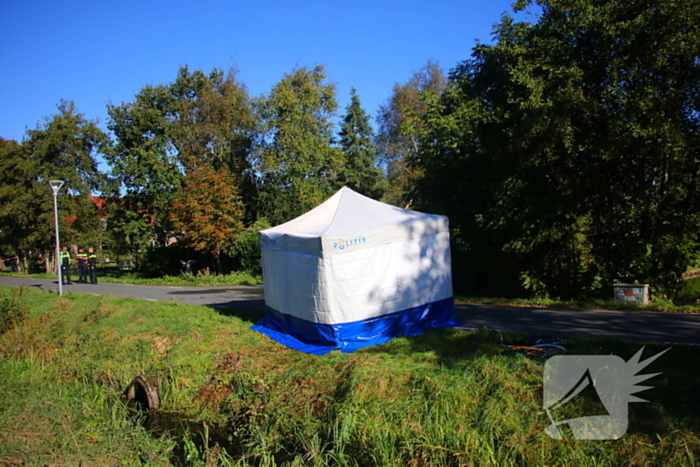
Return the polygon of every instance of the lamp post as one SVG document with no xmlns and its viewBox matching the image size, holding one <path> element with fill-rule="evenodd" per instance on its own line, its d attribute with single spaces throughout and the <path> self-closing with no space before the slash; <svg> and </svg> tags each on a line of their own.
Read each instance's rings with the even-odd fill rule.
<svg viewBox="0 0 700 467">
<path fill-rule="evenodd" d="M 62 272 L 60 262 L 60 251 L 59 228 L 58 218 L 57 201 L 57 194 L 61 187 L 63 186 L 64 182 L 63 180 L 51 180 L 49 183 L 53 193 L 55 223 L 56 245 L 56 256 L 58 275 L 59 296 L 62 296 L 62 279 Z"/>
</svg>

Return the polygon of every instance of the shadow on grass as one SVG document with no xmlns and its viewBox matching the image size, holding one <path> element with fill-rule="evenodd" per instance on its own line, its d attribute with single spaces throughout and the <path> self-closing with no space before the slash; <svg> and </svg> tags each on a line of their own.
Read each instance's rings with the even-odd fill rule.
<svg viewBox="0 0 700 467">
<path fill-rule="evenodd" d="M 236 317 L 245 322 L 249 322 L 251 325 L 254 324 L 264 316 L 266 312 L 264 308 L 256 307 L 257 303 L 251 302 L 250 306 L 245 306 L 241 307 L 239 306 L 217 305 L 207 305 L 221 315 L 231 317 Z M 244 303 L 243 301 L 238 303 Z"/>
<path fill-rule="evenodd" d="M 649 403 L 629 403 L 629 432 L 638 432 L 652 435 L 672 432 L 678 421 L 695 432 L 700 428 L 700 347 L 696 346 L 660 344 L 656 343 L 646 344 L 605 337 L 575 339 L 573 345 L 569 345 L 565 355 L 616 355 L 629 363 L 638 351 L 643 350 L 638 361 L 642 362 L 671 347 L 665 354 L 645 367 L 637 369 L 637 375 L 655 375 L 639 383 L 638 392 L 633 394 Z M 495 332 L 483 327 L 470 331 L 453 328 L 432 330 L 418 336 L 398 338 L 385 344 L 361 350 L 370 354 L 408 355 L 433 354 L 437 365 L 457 370 L 468 368 L 474 360 L 485 357 L 495 357 L 525 361 L 524 357 L 500 344 L 524 344 L 530 336 Z M 568 418 L 591 415 L 586 412 L 596 400 L 589 397 L 582 399 L 581 404 L 573 407 Z M 543 377 L 545 360 L 530 360 L 534 365 L 528 365 L 539 377 Z"/>
<path fill-rule="evenodd" d="M 404 337 L 398 337 L 384 344 L 363 349 L 362 352 L 373 354 L 380 353 L 394 355 L 410 355 L 432 353 L 437 357 L 439 364 L 447 366 L 460 365 L 465 360 L 470 360 L 485 355 L 497 355 L 503 352 L 501 345 L 501 334 L 484 327 L 470 331 L 456 328 L 439 328 L 430 330 L 418 336 Z"/>
<path fill-rule="evenodd" d="M 630 432 L 641 432 L 652 435 L 672 432 L 676 423 L 681 421 L 684 427 L 696 431 L 700 429 L 700 346 L 673 345 L 666 354 L 637 373 L 641 375 L 659 374 L 639 384 L 649 389 L 639 391 L 636 395 L 650 403 L 630 403 L 629 408 Z M 531 360 L 500 344 L 524 344 L 531 335 L 502 333 L 484 327 L 478 329 L 440 328 L 434 329 L 417 336 L 396 338 L 384 344 L 365 348 L 356 352 L 372 355 L 406 356 L 412 359 L 425 357 L 441 367 L 458 371 L 467 368 L 476 360 L 495 358 L 504 359 L 508 368 L 521 368 L 542 377 L 546 360 Z M 609 337 L 594 338 L 576 338 L 573 345 L 568 346 L 566 355 L 617 355 L 627 363 L 642 348 L 641 362 L 667 349 L 670 345 L 631 342 Z M 234 316 L 253 325 L 266 314 L 264 308 L 252 303 L 248 307 L 232 306 L 212 306 L 222 316 Z M 572 418 L 580 411 L 586 412 L 595 400 L 585 400 L 569 414 Z M 526 361 L 527 365 L 521 367 L 518 363 Z"/>
</svg>

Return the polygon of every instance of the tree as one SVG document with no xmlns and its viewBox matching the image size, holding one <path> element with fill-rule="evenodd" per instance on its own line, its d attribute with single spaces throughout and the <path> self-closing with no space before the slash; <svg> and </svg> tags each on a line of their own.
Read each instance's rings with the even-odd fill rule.
<svg viewBox="0 0 700 467">
<path fill-rule="evenodd" d="M 338 179 L 338 184 L 347 186 L 365 195 L 378 199 L 382 196 L 384 178 L 382 171 L 375 165 L 377 156 L 375 146 L 373 142 L 373 130 L 370 124 L 369 117 L 361 106 L 360 100 L 354 88 L 351 91 L 351 102 L 346 108 L 346 113 L 340 126 L 340 145 L 343 157 L 343 167 Z"/>
<path fill-rule="evenodd" d="M 86 120 L 83 114 L 78 113 L 73 102 L 61 101 L 58 106 L 59 113 L 48 119 L 45 124 L 34 130 L 29 130 L 27 139 L 24 144 L 30 155 L 35 187 L 32 192 L 41 197 L 42 203 L 40 210 L 35 211 L 36 232 L 33 233 L 30 241 L 33 250 L 44 253 L 48 272 L 53 257 L 52 253 L 55 243 L 53 232 L 53 204 L 51 200 L 52 193 L 47 184 L 50 179 L 63 179 L 65 183 L 61 191 L 65 194 L 59 198 L 61 221 L 61 241 L 67 244 L 90 244 L 101 246 L 103 238 L 103 226 L 91 195 L 93 191 L 106 191 L 109 184 L 107 177 L 98 170 L 97 155 L 106 153 L 112 144 L 109 138 L 97 125 L 95 121 Z"/>
<path fill-rule="evenodd" d="M 257 124 L 245 86 L 237 81 L 235 70 L 230 70 L 226 73 L 215 68 L 207 77 L 200 69 L 190 73 L 186 66 L 179 70 L 177 79 L 170 86 L 170 92 L 174 99 L 172 140 L 178 159 L 187 172 L 207 164 L 216 171 L 228 173 L 247 204 L 251 204 L 255 195 L 251 190 L 254 185 L 249 156 Z"/>
<path fill-rule="evenodd" d="M 95 121 L 86 120 L 83 114 L 78 113 L 74 103 L 62 100 L 57 107 L 60 112 L 47 120 L 46 123 L 35 130 L 29 130 L 27 144 L 33 158 L 37 163 L 40 169 L 39 177 L 45 180 L 56 179 L 65 180 L 65 191 L 87 196 L 93 191 L 106 190 L 107 178 L 98 170 L 97 155 L 105 153 L 111 145 L 109 138 L 97 125 Z"/>
<path fill-rule="evenodd" d="M 107 150 L 111 143 L 95 122 L 87 120 L 78 112 L 72 102 L 62 100 L 58 106 L 59 113 L 47 119 L 45 123 L 28 132 L 28 137 L 23 144 L 0 139 L 0 221 L 3 226 L 0 236 L 2 243 L 11 247 L 14 252 L 19 254 L 27 267 L 28 256 L 42 256 L 47 273 L 54 268 L 55 235 L 52 193 L 47 182 L 52 179 L 60 179 L 66 181 L 59 197 L 59 220 L 62 242 L 69 244 L 102 244 L 103 228 L 91 195 L 92 190 L 103 191 L 109 180 L 98 169 L 96 156 Z"/>
<path fill-rule="evenodd" d="M 259 142 L 257 154 L 257 170 L 261 175 L 261 212 L 273 225 L 294 218 L 319 204 L 340 186 L 338 177 L 342 170 L 342 157 L 338 148 L 333 146 L 333 118 L 338 107 L 335 97 L 335 85 L 325 82 L 327 75 L 321 65 L 312 69 L 296 68 L 275 85 L 269 96 L 259 101 L 258 108 L 263 124 L 263 134 Z"/>
<path fill-rule="evenodd" d="M 167 85 L 147 86 L 136 96 L 135 102 L 109 107 L 110 121 L 109 127 L 116 135 L 117 143 L 108 160 L 124 191 L 122 203 L 114 208 L 110 224 L 115 238 L 119 239 L 119 251 L 129 252 L 137 258 L 152 246 L 164 246 L 172 235 L 173 228 L 170 216 L 170 209 L 175 195 L 182 185 L 184 177 L 200 167 L 208 166 L 218 172 L 227 173 L 248 207 L 247 219 L 254 218 L 255 185 L 248 157 L 256 125 L 245 86 L 236 81 L 235 72 L 231 69 L 227 74 L 215 68 L 208 76 L 199 70 L 192 72 L 182 66 L 175 81 Z"/>
<path fill-rule="evenodd" d="M 134 103 L 125 103 L 119 106 L 109 105 L 108 110 L 110 117 L 108 127 L 116 136 L 116 145 L 105 157 L 120 187 L 113 194 L 121 197 L 120 203 L 114 205 L 109 220 L 109 227 L 115 242 L 114 248 L 121 254 L 130 253 L 135 257 L 137 266 L 141 257 L 154 241 L 158 245 L 164 245 L 171 234 L 172 228 L 167 217 L 174 194 L 181 186 L 183 177 L 171 140 L 174 100 L 165 86 L 147 86 L 137 95 Z"/>
<path fill-rule="evenodd" d="M 41 215 L 46 213 L 48 206 L 42 207 L 42 201 L 46 202 L 47 187 L 42 188 L 35 182 L 38 178 L 37 167 L 31 158 L 27 147 L 20 144 L 13 140 L 5 140 L 0 137 L 0 224 L 2 228 L 0 232 L 0 243 L 9 247 L 8 255 L 19 255 L 26 268 L 27 264 L 27 257 L 26 252 L 34 247 L 42 235 L 49 240 L 53 237 L 50 230 L 38 224 L 38 220 Z"/>
<path fill-rule="evenodd" d="M 558 89 L 564 88 L 553 68 L 565 59 L 579 90 L 560 94 L 560 101 L 576 95 L 568 136 L 569 158 L 582 183 L 577 189 L 585 217 L 582 233 L 590 250 L 592 277 L 602 286 L 618 281 L 650 282 L 658 294 L 672 294 L 691 258 L 697 255 L 698 191 L 698 161 L 694 154 L 698 139 L 698 90 L 700 64 L 695 44 L 700 43 L 700 33 L 696 26 L 700 16 L 700 6 L 681 2 L 626 2 L 613 0 L 605 2 L 552 1 L 545 4 L 542 17 L 528 35 L 530 61 L 540 61 L 539 73 L 557 76 Z"/>
<path fill-rule="evenodd" d="M 423 134 L 419 166 L 424 172 L 420 202 L 447 212 L 456 228 L 456 241 L 471 271 L 464 279 L 490 292 L 502 287 L 515 293 L 524 286 L 532 292 L 562 296 L 579 296 L 596 290 L 607 295 L 611 284 L 618 281 L 650 282 L 658 293 L 671 293 L 691 257 L 698 254 L 698 162 L 693 149 L 698 144 L 698 57 L 692 45 L 700 42 L 697 25 L 700 9 L 680 2 L 648 2 L 551 0 L 539 3 L 543 10 L 536 25 L 516 23 L 507 16 L 497 28 L 497 45 L 476 47 L 471 58 L 452 71 L 450 85 L 441 100 L 433 99 L 425 119 L 429 130 Z M 523 8 L 532 2 L 522 1 L 516 7 Z"/>
<path fill-rule="evenodd" d="M 174 227 L 184 236 L 184 240 L 196 250 L 211 254 L 216 257 L 219 273 L 221 273 L 221 254 L 231 249 L 238 233 L 243 230 L 244 207 L 233 183 L 227 174 L 215 171 L 208 166 L 193 169 L 185 178 L 183 187 L 176 195 L 170 213 L 170 219 Z"/>
<path fill-rule="evenodd" d="M 415 182 L 421 174 L 419 165 L 409 163 L 420 153 L 420 134 L 425 131 L 422 116 L 425 111 L 423 96 L 427 93 L 439 95 L 446 87 L 446 78 L 442 69 L 437 62 L 430 60 L 422 68 L 414 73 L 406 84 L 395 84 L 390 98 L 380 106 L 377 117 L 378 129 L 376 140 L 379 158 L 386 168 L 388 180 L 388 187 L 385 197 L 385 201 L 399 206 L 409 208 L 415 194 Z"/>
</svg>

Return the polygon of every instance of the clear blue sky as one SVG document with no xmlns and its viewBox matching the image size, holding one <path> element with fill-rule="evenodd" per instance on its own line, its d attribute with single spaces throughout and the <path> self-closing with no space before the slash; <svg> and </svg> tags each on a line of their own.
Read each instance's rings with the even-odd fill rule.
<svg viewBox="0 0 700 467">
<path fill-rule="evenodd" d="M 490 44 L 492 28 L 506 11 L 512 15 L 511 0 L 365 0 L 353 1 L 315 0 L 263 0 L 249 1 L 225 0 L 146 0 L 96 1 L 0 0 L 0 137 L 21 141 L 27 129 L 33 129 L 46 118 L 57 113 L 56 105 L 63 99 L 74 101 L 79 111 L 105 129 L 107 120 L 106 105 L 133 101 L 136 94 L 146 85 L 166 84 L 174 80 L 179 67 L 186 65 L 192 70 L 236 67 L 251 96 L 266 95 L 278 81 L 296 65 L 310 67 L 324 65 L 331 81 L 335 83 L 342 115 L 352 86 L 357 90 L 364 108 L 372 117 L 389 96 L 394 83 L 402 83 L 430 59 L 438 61 L 446 71 L 469 57 L 477 39 Z"/>
</svg>

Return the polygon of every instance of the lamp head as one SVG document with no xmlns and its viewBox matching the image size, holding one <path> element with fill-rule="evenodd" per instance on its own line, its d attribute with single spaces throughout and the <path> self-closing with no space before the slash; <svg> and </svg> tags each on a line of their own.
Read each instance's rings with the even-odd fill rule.
<svg viewBox="0 0 700 467">
<path fill-rule="evenodd" d="M 49 185 L 50 185 L 54 195 L 56 195 L 62 186 L 63 186 L 64 182 L 63 180 L 53 180 L 49 181 Z"/>
</svg>

